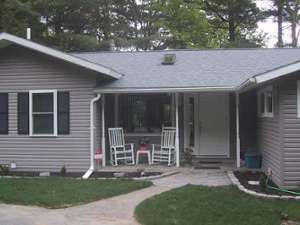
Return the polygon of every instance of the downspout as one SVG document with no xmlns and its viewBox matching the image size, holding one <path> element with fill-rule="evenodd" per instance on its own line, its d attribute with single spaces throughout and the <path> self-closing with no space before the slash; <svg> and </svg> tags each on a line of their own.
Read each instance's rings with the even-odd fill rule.
<svg viewBox="0 0 300 225">
<path fill-rule="evenodd" d="M 82 178 L 84 179 L 88 179 L 92 173 L 93 173 L 95 168 L 94 163 L 94 135 L 95 131 L 94 122 L 94 103 L 101 99 L 101 95 L 99 94 L 97 94 L 97 96 L 91 100 L 90 105 L 90 167 L 83 176 Z"/>
</svg>

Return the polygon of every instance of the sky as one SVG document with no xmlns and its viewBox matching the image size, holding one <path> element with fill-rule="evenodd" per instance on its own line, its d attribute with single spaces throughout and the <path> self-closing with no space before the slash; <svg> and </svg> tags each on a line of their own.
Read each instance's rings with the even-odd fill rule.
<svg viewBox="0 0 300 225">
<path fill-rule="evenodd" d="M 261 31 L 266 33 L 267 35 L 266 45 L 270 48 L 275 47 L 277 40 L 277 25 L 275 21 L 274 23 L 274 18 L 269 18 L 264 21 L 259 23 L 258 26 L 258 32 Z M 256 2 L 258 7 L 262 9 L 270 9 L 272 6 L 272 4 L 270 0 L 257 0 Z M 284 29 L 283 32 L 283 38 L 285 43 L 288 42 L 290 42 L 290 37 L 289 39 L 290 32 L 288 29 L 288 28 L 287 24 L 283 24 Z"/>
</svg>

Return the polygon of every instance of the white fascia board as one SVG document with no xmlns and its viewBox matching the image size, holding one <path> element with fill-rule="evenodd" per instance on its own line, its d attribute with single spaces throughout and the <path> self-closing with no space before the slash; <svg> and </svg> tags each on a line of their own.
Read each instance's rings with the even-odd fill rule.
<svg viewBox="0 0 300 225">
<path fill-rule="evenodd" d="M 93 63 L 77 57 L 69 55 L 69 54 L 47 47 L 33 42 L 16 36 L 5 33 L 1 33 L 0 36 L 0 40 L 6 40 L 20 45 L 31 49 L 45 54 L 62 60 L 67 62 L 72 63 L 90 70 L 98 72 L 109 76 L 118 79 L 123 76 L 122 75 L 122 74 L 108 67 Z"/>
<path fill-rule="evenodd" d="M 300 62 L 296 62 L 296 63 L 291 64 L 275 69 L 271 71 L 260 74 L 248 79 L 240 85 L 239 86 L 237 89 L 241 92 L 246 91 L 253 88 L 254 87 L 258 84 L 260 84 L 276 78 L 278 78 L 286 75 L 300 70 Z"/>
<path fill-rule="evenodd" d="M 176 88 L 165 88 L 161 87 L 163 88 L 99 88 L 95 89 L 96 94 L 97 93 L 104 93 L 102 94 L 109 93 L 168 93 L 187 92 L 229 92 L 236 91 L 236 87 L 196 87 Z"/>
<path fill-rule="evenodd" d="M 285 66 L 268 72 L 264 73 L 260 75 L 255 76 L 256 83 L 259 84 L 276 78 L 292 73 L 297 71 L 300 70 L 300 62 L 296 62 L 296 63 Z"/>
</svg>

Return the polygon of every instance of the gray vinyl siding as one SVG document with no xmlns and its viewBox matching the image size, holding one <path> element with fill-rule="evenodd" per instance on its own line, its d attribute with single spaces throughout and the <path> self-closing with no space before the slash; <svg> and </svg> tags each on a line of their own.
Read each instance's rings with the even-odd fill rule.
<svg viewBox="0 0 300 225">
<path fill-rule="evenodd" d="M 283 81 L 280 85 L 280 107 L 282 128 L 283 140 L 283 170 L 282 168 L 283 183 L 285 187 L 293 189 L 295 188 L 300 189 L 300 120 L 297 116 L 297 78 L 294 79 Z M 298 79 L 300 79 L 299 75 Z"/>
<path fill-rule="evenodd" d="M 263 160 L 262 163 L 262 167 L 265 172 L 267 172 L 269 168 L 272 170 L 272 178 L 274 182 L 278 185 L 283 186 L 282 171 L 282 146 L 281 129 L 279 115 L 280 117 L 279 108 L 278 109 L 280 99 L 278 95 L 274 94 L 274 114 L 273 118 L 262 117 L 258 117 L 257 122 L 257 136 L 258 148 L 262 155 Z M 275 94 L 275 88 L 277 87 L 273 86 Z"/>
<path fill-rule="evenodd" d="M 80 171 L 84 172 L 89 166 L 89 148 L 90 144 L 89 139 L 89 121 L 90 115 L 89 108 L 90 100 L 95 96 L 93 92 L 96 82 L 96 76 L 80 69 L 69 65 L 20 48 L 16 48 L 0 55 L 0 92 L 9 93 L 9 135 L 0 135 L 0 163 L 5 163 L 16 162 L 18 171 L 58 171 L 62 165 L 66 165 L 68 171 Z M 60 91 L 68 91 L 70 94 L 70 135 L 60 135 L 57 137 L 29 137 L 29 135 L 19 135 L 17 125 L 17 92 L 27 92 L 30 90 L 41 90 L 43 89 L 54 89 Z"/>
<path fill-rule="evenodd" d="M 275 97 L 274 101 L 275 113 L 273 118 L 258 118 L 258 141 L 263 158 L 263 168 L 266 173 L 268 168 L 271 168 L 273 173 L 273 179 L 277 185 L 290 189 L 299 189 L 300 185 L 300 118 L 297 117 L 297 82 L 300 78 L 298 74 L 294 74 L 284 78 L 273 82 Z"/>
</svg>

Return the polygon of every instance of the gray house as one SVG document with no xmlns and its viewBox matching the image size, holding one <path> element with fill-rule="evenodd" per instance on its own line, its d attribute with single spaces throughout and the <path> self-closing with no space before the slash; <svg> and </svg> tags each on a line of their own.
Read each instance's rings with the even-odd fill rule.
<svg viewBox="0 0 300 225">
<path fill-rule="evenodd" d="M 107 127 L 122 127 L 126 132 L 126 141 L 138 143 L 141 138 L 147 138 L 152 144 L 160 141 L 161 126 L 166 125 L 176 126 L 176 166 L 179 166 L 185 149 L 191 149 L 194 157 L 203 158 L 232 159 L 238 169 L 241 165 L 244 153 L 250 149 L 255 149 L 263 155 L 263 169 L 272 171 L 274 181 L 280 186 L 288 188 L 298 188 L 300 181 L 300 82 L 300 60 L 300 49 L 244 49 L 222 50 L 188 50 L 133 52 L 113 52 L 79 53 L 67 54 L 6 33 L 1 33 L 0 41 L 0 164 L 14 165 L 18 171 L 56 171 L 65 164 L 69 171 L 85 172 L 94 170 L 94 152 L 98 149 L 105 149 L 103 163 L 105 167 L 108 155 Z"/>
</svg>

